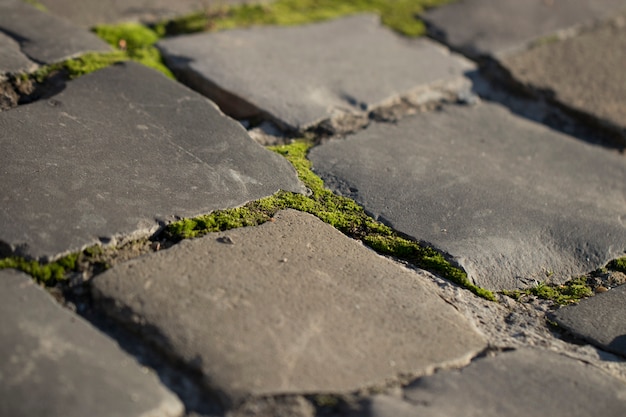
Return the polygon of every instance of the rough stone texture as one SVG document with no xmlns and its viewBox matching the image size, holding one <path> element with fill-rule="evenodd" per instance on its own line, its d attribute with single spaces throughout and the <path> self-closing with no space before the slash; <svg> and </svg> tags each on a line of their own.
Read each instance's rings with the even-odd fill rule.
<svg viewBox="0 0 626 417">
<path fill-rule="evenodd" d="M 378 17 L 371 15 L 358 15 L 332 21 L 295 27 L 261 27 L 177 37 L 161 41 L 156 45 L 163 51 L 165 62 L 178 73 L 184 82 L 213 99 L 227 113 L 239 118 L 249 117 L 264 111 L 291 128 L 302 129 L 342 112 L 355 113 L 366 111 L 425 85 L 457 81 L 472 65 L 459 57 L 450 56 L 447 50 L 426 39 L 411 41 L 402 38 L 380 25 Z"/>
<path fill-rule="evenodd" d="M 110 47 L 96 36 L 88 31 L 77 27 L 65 20 L 41 11 L 20 0 L 1 0 L 0 5 L 0 32 L 9 36 L 19 43 L 21 52 L 31 60 L 41 64 L 48 64 L 61 61 L 89 51 L 111 51 Z M 4 55 L 0 55 L 2 62 L 0 66 L 0 71 L 4 70 Z"/>
<path fill-rule="evenodd" d="M 39 0 L 49 12 L 65 18 L 85 28 L 90 28 L 100 24 L 136 21 L 151 23 L 165 19 L 205 10 L 209 12 L 217 10 L 224 5 L 238 3 L 253 3 L 249 0 L 179 0 L 175 1 L 167 0 L 109 0 L 105 1 L 97 0 Z"/>
<path fill-rule="evenodd" d="M 184 410 L 179 400 L 159 383 L 156 377 L 140 367 L 133 359 L 121 351 L 117 344 L 92 327 L 80 318 L 60 306 L 27 275 L 13 270 L 0 270 L 0 313 L 3 318 L 0 330 L 0 415 L 32 417 L 113 416 L 181 416 Z"/>
<path fill-rule="evenodd" d="M 599 347 L 626 357 L 626 321 L 622 319 L 626 313 L 626 285 L 622 285 L 602 294 L 583 300 L 576 305 L 564 307 L 555 312 L 552 317 L 557 323 L 577 335 L 589 341 Z"/>
<path fill-rule="evenodd" d="M 20 50 L 19 44 L 12 38 L 0 32 L 0 82 L 7 76 L 4 74 L 11 74 L 31 71 L 37 68 L 37 64 L 27 58 Z"/>
<path fill-rule="evenodd" d="M 503 60 L 503 64 L 517 80 L 534 89 L 547 92 L 557 100 L 569 107 L 592 115 L 610 125 L 626 129 L 626 70 L 626 17 L 615 22 L 566 40 L 548 43 Z"/>
<path fill-rule="evenodd" d="M 321 392 L 346 392 L 381 383 L 400 374 L 422 373 L 437 365 L 463 363 L 485 346 L 484 340 L 455 309 L 443 301 L 424 281 L 425 277 L 379 256 L 310 215 L 289 210 L 278 213 L 274 221 L 255 228 L 236 229 L 223 234 L 211 234 L 201 239 L 181 242 L 177 247 L 115 267 L 94 279 L 92 287 L 96 299 L 116 300 L 108 304 L 109 313 L 129 323 L 133 323 L 159 347 L 176 355 L 203 374 L 206 383 L 222 394 L 226 401 L 237 401 L 248 395 Z"/>
<path fill-rule="evenodd" d="M 467 367 L 458 371 L 445 371 L 421 379 L 404 390 L 404 400 L 386 396 L 377 396 L 372 399 L 368 415 L 372 417 L 438 416 L 501 417 L 551 416 L 556 417 L 585 417 L 593 415 L 612 417 L 623 416 L 626 405 L 626 384 L 585 363 L 546 351 L 523 349 L 477 360 Z"/>
<path fill-rule="evenodd" d="M 430 33 L 448 45 L 473 57 L 484 55 L 503 55 L 523 48 L 531 41 L 561 30 L 613 16 L 620 11 L 626 11 L 626 5 L 623 0 L 465 0 L 429 10 L 422 16 L 430 26 Z"/>
<path fill-rule="evenodd" d="M 292 166 L 283 158 L 254 143 L 238 123 L 226 117 L 207 99 L 154 71 L 134 62 L 104 69 L 69 82 L 65 90 L 52 98 L 25 105 L 0 113 L 0 202 L 0 252 L 36 258 L 53 258 L 65 252 L 77 250 L 99 241 L 108 242 L 120 236 L 152 233 L 161 225 L 181 216 L 188 217 L 210 212 L 216 209 L 232 207 L 272 194 L 279 190 L 300 191 L 302 187 Z"/>
<path fill-rule="evenodd" d="M 548 279 L 562 281 L 605 265 L 609 260 L 621 256 L 626 248 L 626 208 L 624 201 L 626 190 L 626 161 L 622 155 L 589 145 L 512 115 L 499 105 L 484 103 L 473 107 L 447 106 L 440 111 L 424 113 L 401 120 L 397 125 L 377 124 L 345 140 L 332 141 L 313 149 L 310 153 L 314 168 L 330 188 L 361 203 L 369 213 L 399 230 L 449 253 L 459 262 L 477 284 L 493 289 L 520 287 Z"/>
</svg>

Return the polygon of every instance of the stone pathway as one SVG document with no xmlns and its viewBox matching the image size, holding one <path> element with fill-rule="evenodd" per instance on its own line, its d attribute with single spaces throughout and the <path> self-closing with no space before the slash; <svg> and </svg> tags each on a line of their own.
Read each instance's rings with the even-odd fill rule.
<svg viewBox="0 0 626 417">
<path fill-rule="evenodd" d="M 177 81 L 135 62 L 118 63 L 71 80 L 61 72 L 33 85 L 39 95 L 19 89 L 27 74 L 72 57 L 114 50 L 88 30 L 96 24 L 129 20 L 151 22 L 217 6 L 213 3 L 144 1 L 115 4 L 104 13 L 101 2 L 41 1 L 47 12 L 17 0 L 0 0 L 0 274 L 2 321 L 0 328 L 0 415 L 249 416 L 419 416 L 479 415 L 622 416 L 626 408 L 625 287 L 626 254 L 626 104 L 623 99 L 626 4 L 622 1 L 468 0 L 435 8 L 424 14 L 432 39 L 403 39 L 369 13 L 291 27 L 257 27 L 165 37 L 156 44 Z M 593 287 L 599 294 L 564 307 L 540 297 L 591 293 Z M 308 161 L 299 160 L 300 142 L 271 150 L 255 142 L 289 144 L 297 137 L 308 138 Z M 494 302 L 474 295 L 492 290 Z M 605 136 L 613 138 L 612 147 L 599 146 Z M 324 179 L 325 192 L 313 173 Z"/>
</svg>

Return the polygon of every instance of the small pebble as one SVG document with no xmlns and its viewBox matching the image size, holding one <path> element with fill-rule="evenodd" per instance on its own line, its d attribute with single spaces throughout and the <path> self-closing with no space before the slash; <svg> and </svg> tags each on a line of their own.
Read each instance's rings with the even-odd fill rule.
<svg viewBox="0 0 626 417">
<path fill-rule="evenodd" d="M 602 286 L 597 286 L 599 287 L 595 288 L 595 292 L 598 293 L 606 292 L 609 290 L 606 287 Z"/>
</svg>

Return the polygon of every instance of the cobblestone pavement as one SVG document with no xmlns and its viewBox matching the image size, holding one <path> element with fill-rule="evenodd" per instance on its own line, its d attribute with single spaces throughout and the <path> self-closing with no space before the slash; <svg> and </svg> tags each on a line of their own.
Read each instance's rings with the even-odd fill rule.
<svg viewBox="0 0 626 417">
<path fill-rule="evenodd" d="M 0 416 L 396 416 L 623 416 L 626 412 L 626 320 L 626 208 L 626 2 L 622 0 L 467 0 L 447 3 L 420 13 L 429 36 L 411 38 L 396 33 L 385 2 L 373 2 L 361 13 L 310 21 L 258 18 L 290 9 L 295 0 L 250 5 L 240 1 L 163 1 L 101 2 L 0 0 L 0 324 Z M 292 25 L 241 25 L 252 18 L 268 23 L 288 21 Z M 335 11 L 354 10 L 337 2 Z"/>
</svg>

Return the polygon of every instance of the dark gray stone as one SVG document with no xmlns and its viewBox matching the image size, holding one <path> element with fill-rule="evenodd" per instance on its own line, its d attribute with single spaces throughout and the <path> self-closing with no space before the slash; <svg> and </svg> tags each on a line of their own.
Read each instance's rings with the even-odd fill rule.
<svg viewBox="0 0 626 417">
<path fill-rule="evenodd" d="M 157 45 L 162 51 L 166 62 L 187 84 L 211 98 L 227 113 L 237 118 L 247 118 L 264 111 L 293 129 L 303 129 L 342 112 L 361 113 L 410 93 L 420 87 L 436 83 L 457 82 L 471 65 L 460 57 L 451 56 L 447 50 L 426 39 L 411 41 L 402 38 L 380 25 L 378 16 L 358 15 L 332 21 L 295 27 L 261 27 L 183 36 L 160 41 Z"/>
<path fill-rule="evenodd" d="M 100 24 L 106 24 L 133 21 L 152 23 L 165 19 L 201 11 L 214 12 L 226 5 L 240 3 L 253 3 L 249 0 L 179 0 L 175 1 L 167 0 L 110 0 L 106 1 L 96 0 L 38 0 L 49 12 L 67 19 L 85 28 L 90 28 Z"/>
<path fill-rule="evenodd" d="M 29 277 L 22 273 L 12 270 L 0 270 L 0 313 L 2 320 L 0 333 L 0 416 L 38 417 L 43 416 L 57 417 L 102 416 L 150 416 L 175 417 L 183 414 L 184 408 L 178 398 L 159 383 L 155 375 L 151 374 L 121 350 L 116 343 L 92 327 L 82 319 L 61 307 Z"/>
<path fill-rule="evenodd" d="M 626 357 L 626 319 L 626 285 L 622 285 L 609 291 L 581 301 L 577 304 L 562 308 L 553 313 L 552 319 L 571 332 L 601 348 Z"/>
<path fill-rule="evenodd" d="M 4 241 L 4 251 L 35 258 L 54 258 L 69 251 L 75 251 L 99 241 L 108 242 L 117 238 L 155 232 L 159 226 L 178 217 L 190 217 L 222 208 L 235 207 L 249 201 L 273 194 L 278 190 L 301 191 L 302 187 L 292 166 L 283 158 L 257 145 L 239 124 L 220 113 L 212 102 L 157 72 L 134 62 L 104 69 L 69 82 L 64 91 L 50 99 L 19 107 L 0 113 L 0 167 L 0 194 L 3 208 L 0 212 L 0 243 Z"/>
<path fill-rule="evenodd" d="M 547 43 L 514 56 L 505 58 L 502 63 L 516 79 L 531 89 L 546 92 L 552 97 L 568 107 L 591 115 L 611 126 L 621 129 L 626 129 L 626 56 L 626 17 L 617 21 L 568 39 Z"/>
<path fill-rule="evenodd" d="M 555 32 L 609 17 L 626 10 L 626 5 L 623 0 L 465 0 L 432 9 L 422 16 L 430 26 L 430 33 L 448 45 L 473 57 L 484 55 L 502 55 L 524 48 L 529 42 Z"/>
<path fill-rule="evenodd" d="M 431 286 L 425 284 L 423 273 L 407 269 L 367 249 L 311 215 L 290 210 L 278 213 L 274 221 L 254 228 L 242 228 L 185 241 L 172 248 L 119 265 L 96 277 L 92 284 L 94 296 L 117 318 L 134 326 L 157 346 L 180 358 L 202 374 L 207 385 L 223 394 L 225 401 L 236 402 L 250 395 L 326 392 L 349 392 L 383 382 L 398 375 L 419 373 L 442 364 L 463 364 L 485 347 L 485 341 L 455 309 L 441 299 Z"/>
<path fill-rule="evenodd" d="M 20 0 L 1 0 L 0 5 L 0 31 L 12 38 L 19 43 L 21 52 L 31 60 L 41 64 L 48 64 L 61 61 L 91 51 L 107 52 L 112 49 L 95 35 L 86 30 L 77 27 L 65 20 L 41 11 Z M 0 70 L 4 70 L 4 61 L 0 66 Z"/>
<path fill-rule="evenodd" d="M 20 50 L 19 44 L 12 38 L 0 32 L 0 82 L 7 76 L 4 74 L 12 74 L 31 71 L 37 68 L 37 64 L 26 57 Z"/>
<path fill-rule="evenodd" d="M 462 370 L 442 371 L 432 376 L 422 378 L 404 390 L 404 400 L 385 396 L 376 396 L 370 401 L 368 417 L 406 417 L 410 416 L 437 417 L 457 416 L 510 417 L 544 416 L 559 417 L 584 417 L 593 416 L 622 417 L 626 408 L 626 385 L 621 381 L 586 363 L 547 351 L 523 349 L 477 360 Z"/>
<path fill-rule="evenodd" d="M 626 161 L 622 155 L 589 145 L 513 115 L 499 105 L 484 103 L 473 107 L 447 106 L 440 111 L 425 113 L 401 120 L 397 125 L 377 124 L 345 140 L 332 141 L 313 149 L 310 153 L 314 168 L 330 188 L 359 202 L 375 217 L 388 223 L 398 230 L 451 254 L 463 267 L 477 284 L 492 289 L 517 288 L 549 279 L 558 282 L 603 266 L 610 260 L 621 256 L 626 249 L 626 208 L 623 197 L 626 190 Z"/>
</svg>

